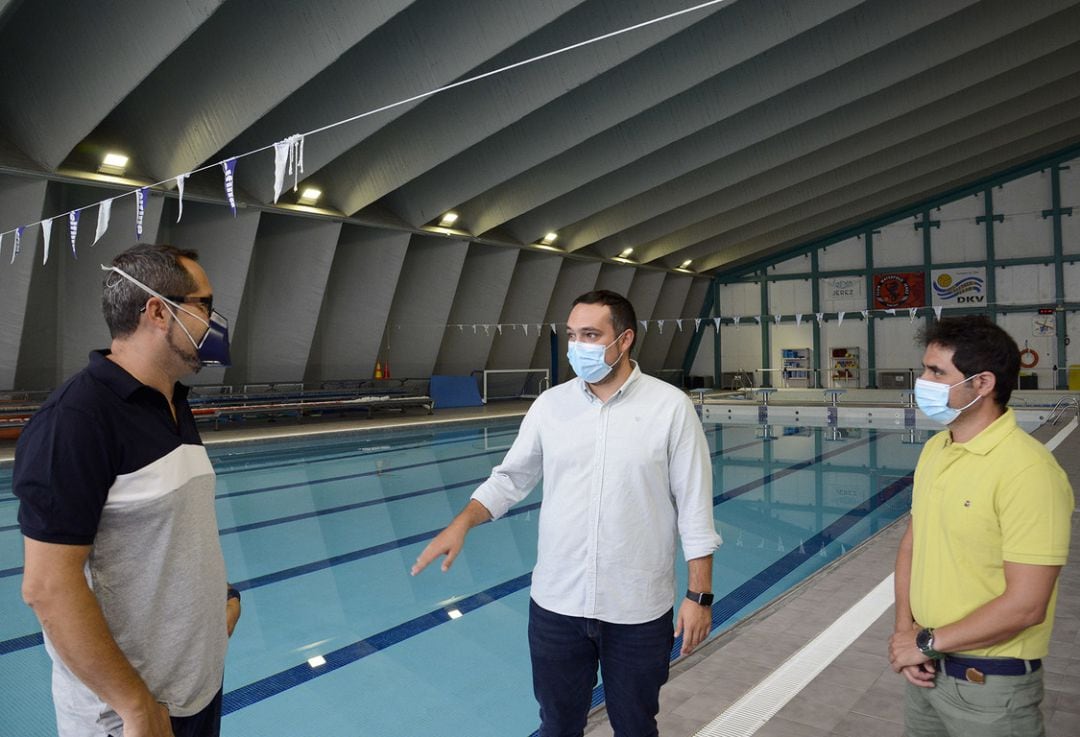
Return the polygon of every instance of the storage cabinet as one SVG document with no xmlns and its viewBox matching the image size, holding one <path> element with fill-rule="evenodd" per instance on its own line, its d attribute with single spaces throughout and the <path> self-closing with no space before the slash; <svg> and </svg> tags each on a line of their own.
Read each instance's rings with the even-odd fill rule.
<svg viewBox="0 0 1080 737">
<path fill-rule="evenodd" d="M 810 348 L 786 348 L 781 350 L 782 367 L 781 365 L 784 387 L 811 387 L 815 386 L 812 364 L 812 352 Z"/>
</svg>

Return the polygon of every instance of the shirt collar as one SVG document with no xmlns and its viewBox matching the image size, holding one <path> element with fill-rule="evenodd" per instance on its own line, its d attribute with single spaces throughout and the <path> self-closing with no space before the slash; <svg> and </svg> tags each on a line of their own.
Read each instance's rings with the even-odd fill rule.
<svg viewBox="0 0 1080 737">
<path fill-rule="evenodd" d="M 972 439 L 964 443 L 953 443 L 950 435 L 947 444 L 956 446 L 974 454 L 984 456 L 988 454 L 1018 427 L 1016 421 L 1014 411 L 1010 408 L 1006 408 L 1006 411 L 988 426 L 981 431 Z"/>
<path fill-rule="evenodd" d="M 106 386 L 121 398 L 129 401 L 135 393 L 143 389 L 151 391 L 160 396 L 161 392 L 141 382 L 116 363 L 108 358 L 111 352 L 108 348 L 90 352 L 88 370 L 92 377 Z M 178 382 L 174 386 L 174 400 L 185 400 L 190 388 Z"/>
<path fill-rule="evenodd" d="M 641 374 L 640 368 L 637 362 L 630 359 L 633 368 L 631 373 L 624 383 L 620 387 L 607 401 L 608 404 L 614 401 L 631 389 L 633 384 L 637 381 Z M 579 377 L 577 377 L 581 390 L 590 402 L 600 402 L 599 398 L 594 394 L 587 383 Z"/>
</svg>

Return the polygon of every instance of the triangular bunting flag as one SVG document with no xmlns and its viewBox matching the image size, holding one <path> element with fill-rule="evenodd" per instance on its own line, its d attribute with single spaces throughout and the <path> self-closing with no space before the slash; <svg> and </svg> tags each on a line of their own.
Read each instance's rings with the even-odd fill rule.
<svg viewBox="0 0 1080 737">
<path fill-rule="evenodd" d="M 639 321 L 642 326 L 643 330 L 643 334 L 647 334 L 648 328 L 648 321 L 644 320 Z"/>
<path fill-rule="evenodd" d="M 522 324 L 522 327 L 526 336 L 528 335 L 528 325 L 526 324 Z"/>
<path fill-rule="evenodd" d="M 796 313 L 795 315 L 796 327 L 801 326 L 803 315 L 802 313 Z"/>
<path fill-rule="evenodd" d="M 96 244 L 105 233 L 109 226 L 111 212 L 112 198 L 99 203 L 98 215 L 94 240 L 92 246 Z"/>
<path fill-rule="evenodd" d="M 942 308 L 941 304 L 933 307 L 936 319 L 939 320 L 941 319 Z"/>
<path fill-rule="evenodd" d="M 783 317 L 779 314 L 775 314 L 777 315 L 774 315 L 774 322 L 776 325 L 780 325 L 782 318 Z"/>
<path fill-rule="evenodd" d="M 499 335 L 501 336 L 503 332 L 503 325 L 501 324 L 496 324 L 496 327 Z"/>
<path fill-rule="evenodd" d="M 695 333 L 699 331 L 701 322 L 701 318 L 696 318 L 695 320 L 694 318 L 695 329 Z"/>
<path fill-rule="evenodd" d="M 149 188 L 142 188 L 135 191 L 136 203 L 136 240 L 141 240 L 142 236 L 147 194 Z"/>
<path fill-rule="evenodd" d="M 682 322 L 681 318 L 676 320 L 677 327 L 680 332 L 683 330 Z"/>
<path fill-rule="evenodd" d="M 869 314 L 869 310 L 864 309 L 860 311 L 862 316 L 864 320 L 868 320 Z"/>
<path fill-rule="evenodd" d="M 236 205 L 234 187 L 234 178 L 236 162 L 235 157 L 222 162 L 224 178 L 224 186 L 226 197 L 235 218 L 237 209 Z"/>
<path fill-rule="evenodd" d="M 658 328 L 659 333 L 662 334 L 665 320 L 657 320 Z"/>
<path fill-rule="evenodd" d="M 490 325 L 488 324 L 484 324 L 483 326 L 485 333 L 485 335 L 490 335 Z"/>
<path fill-rule="evenodd" d="M 20 247 L 22 235 L 25 229 L 23 226 L 18 226 L 15 231 L 13 252 L 11 262 L 13 263 L 21 249 Z"/>
<path fill-rule="evenodd" d="M 5 233 L 0 232 L 0 255 L 2 255 L 3 241 Z"/>
<path fill-rule="evenodd" d="M 178 216 L 176 222 L 179 223 L 182 217 L 183 211 L 184 184 L 185 180 L 191 174 L 184 174 L 176 177 L 176 182 L 178 193 Z"/>
<path fill-rule="evenodd" d="M 722 317 L 713 317 L 714 327 L 715 331 L 719 331 L 721 323 Z"/>
<path fill-rule="evenodd" d="M 740 319 L 741 321 L 741 316 L 734 316 L 733 319 L 734 325 L 737 329 L 739 327 Z"/>
<path fill-rule="evenodd" d="M 53 221 L 50 219 L 40 221 L 41 228 L 43 236 L 43 265 L 47 263 L 49 253 L 52 222 Z"/>
<path fill-rule="evenodd" d="M 820 325 L 823 321 L 824 315 L 824 313 L 820 312 L 816 313 L 815 314 L 817 323 Z"/>
<path fill-rule="evenodd" d="M 550 326 L 552 333 L 557 334 L 557 330 L 556 323 L 550 323 Z"/>
<path fill-rule="evenodd" d="M 885 310 L 886 314 L 893 315 L 897 314 L 895 308 L 889 308 Z"/>
<path fill-rule="evenodd" d="M 81 210 L 74 210 L 69 213 L 69 230 L 70 240 L 73 257 L 77 259 L 76 244 L 78 226 Z"/>
<path fill-rule="evenodd" d="M 910 323 L 914 323 L 917 313 L 917 308 L 911 307 L 913 308 L 909 308 L 909 313 Z"/>
<path fill-rule="evenodd" d="M 842 311 L 838 312 L 838 325 L 842 325 L 846 313 L 845 311 Z"/>
</svg>

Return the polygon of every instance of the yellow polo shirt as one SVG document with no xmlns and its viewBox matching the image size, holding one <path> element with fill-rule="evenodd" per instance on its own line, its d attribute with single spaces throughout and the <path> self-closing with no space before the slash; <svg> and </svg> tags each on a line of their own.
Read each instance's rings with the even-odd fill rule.
<svg viewBox="0 0 1080 737">
<path fill-rule="evenodd" d="M 939 627 L 958 621 L 1005 592 L 1004 562 L 1052 566 L 1065 564 L 1069 545 L 1074 496 L 1066 474 L 1046 448 L 1016 424 L 1014 412 L 1010 409 L 967 443 L 954 443 L 947 429 L 931 438 L 923 449 L 915 472 L 912 508 L 913 550 L 910 598 L 913 616 L 922 626 Z M 1056 584 L 1043 623 L 1026 629 L 1009 640 L 984 648 L 968 651 L 970 655 L 1032 659 L 1044 657 L 1048 651 L 1057 596 Z"/>
</svg>

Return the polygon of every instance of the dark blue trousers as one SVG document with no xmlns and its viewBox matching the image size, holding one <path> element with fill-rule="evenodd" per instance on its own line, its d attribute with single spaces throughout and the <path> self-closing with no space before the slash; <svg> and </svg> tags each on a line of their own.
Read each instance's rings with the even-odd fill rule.
<svg viewBox="0 0 1080 737">
<path fill-rule="evenodd" d="M 612 624 L 593 619 L 566 616 L 549 611 L 530 601 L 529 638 L 535 695 L 540 707 L 540 737 L 579 737 L 583 734 L 599 667 L 603 680 L 607 710 L 615 737 L 657 737 L 656 717 L 659 709 L 659 690 L 668 678 L 670 655 L 674 640 L 672 610 L 650 622 L 631 625 Z"/>
</svg>

